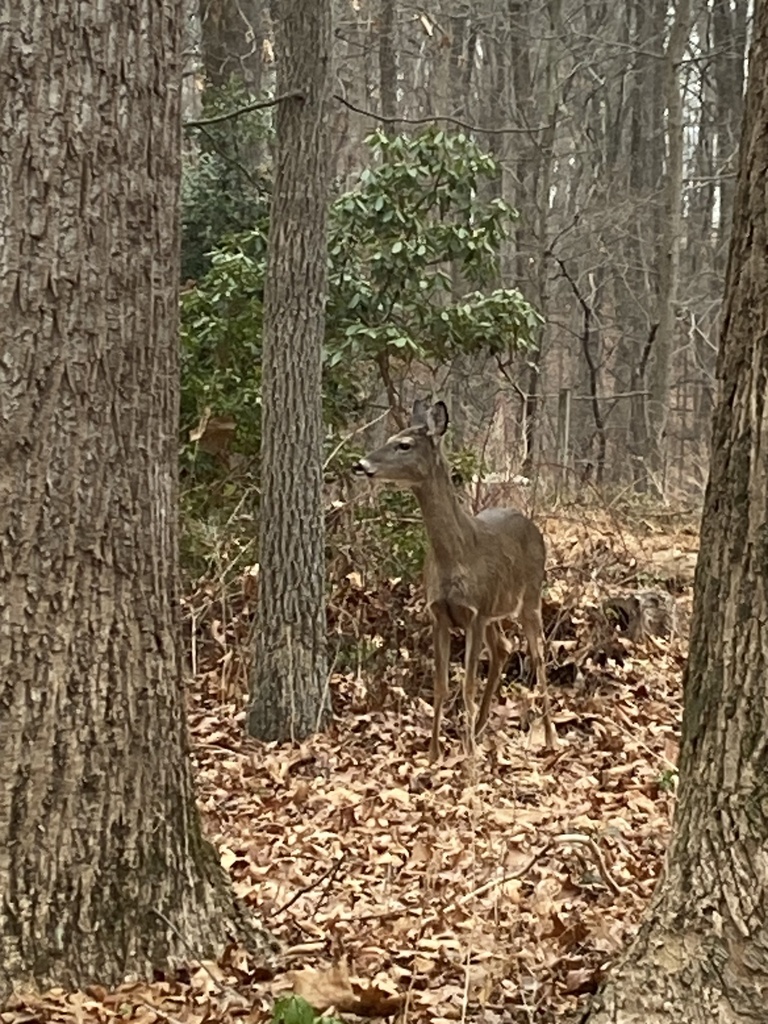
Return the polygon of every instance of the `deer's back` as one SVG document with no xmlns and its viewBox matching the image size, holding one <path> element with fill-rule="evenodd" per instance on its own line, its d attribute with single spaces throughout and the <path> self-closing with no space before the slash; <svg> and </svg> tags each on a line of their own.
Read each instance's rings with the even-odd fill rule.
<svg viewBox="0 0 768 1024">
<path fill-rule="evenodd" d="M 475 608 L 482 617 L 497 618 L 518 615 L 522 600 L 539 596 L 544 579 L 546 552 L 543 536 L 537 526 L 517 509 L 486 509 L 471 520 L 472 528 L 462 542 L 438 558 L 430 547 L 425 562 L 425 583 L 428 605 L 439 604 L 453 610 L 452 618 L 457 622 L 462 617 L 458 611 L 463 607 Z"/>
</svg>

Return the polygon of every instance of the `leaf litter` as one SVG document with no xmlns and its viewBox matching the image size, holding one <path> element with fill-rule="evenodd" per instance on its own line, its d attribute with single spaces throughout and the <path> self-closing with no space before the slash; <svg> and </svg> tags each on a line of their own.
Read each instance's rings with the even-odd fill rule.
<svg viewBox="0 0 768 1024">
<path fill-rule="evenodd" d="M 550 549 L 545 619 L 549 640 L 551 692 L 560 748 L 546 752 L 540 723 L 523 733 L 514 682 L 500 698 L 473 762 L 463 756 L 460 741 L 460 698 L 446 717 L 443 760 L 431 766 L 426 753 L 431 722 L 429 633 L 419 590 L 399 580 L 368 585 L 360 572 L 338 581 L 329 603 L 329 633 L 342 640 L 354 620 L 379 651 L 392 645 L 392 623 L 399 625 L 394 657 L 333 674 L 331 686 L 335 717 L 331 729 L 300 744 L 261 744 L 244 735 L 251 587 L 239 601 L 219 599 L 209 584 L 186 602 L 197 631 L 188 704 L 199 802 L 208 836 L 217 848 L 237 895 L 280 942 L 281 952 L 269 966 L 244 949 L 227 949 L 218 963 L 194 965 L 150 983 L 129 982 L 111 991 L 95 985 L 84 992 L 52 991 L 15 1000 L 0 1015 L 3 1024 L 37 1021 L 258 1022 L 270 1020 L 273 1001 L 286 994 L 302 995 L 317 1011 L 431 1024 L 456 1021 L 543 1022 L 575 1019 L 617 955 L 635 933 L 660 871 L 673 809 L 686 642 L 684 625 L 670 637 L 631 642 L 602 610 L 606 597 L 654 582 L 675 594 L 682 623 L 687 622 L 697 538 L 693 525 L 641 521 L 631 529 L 609 514 L 584 516 L 584 511 L 549 517 L 545 527 Z"/>
</svg>

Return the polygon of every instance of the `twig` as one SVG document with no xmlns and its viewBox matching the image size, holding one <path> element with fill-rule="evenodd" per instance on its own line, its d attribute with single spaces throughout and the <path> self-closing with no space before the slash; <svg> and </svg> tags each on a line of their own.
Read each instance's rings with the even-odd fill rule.
<svg viewBox="0 0 768 1024">
<path fill-rule="evenodd" d="M 623 891 L 622 887 L 617 884 L 608 871 L 599 848 L 593 839 L 586 835 L 578 833 L 569 833 L 556 836 L 550 840 L 536 853 L 532 857 L 524 867 L 513 873 L 508 874 L 490 880 L 463 896 L 458 902 L 462 905 L 479 896 L 483 895 L 494 888 L 525 876 L 532 868 L 551 848 L 555 844 L 579 844 L 587 846 L 591 853 L 601 877 L 610 890 L 616 895 L 620 895 Z"/>
<path fill-rule="evenodd" d="M 268 108 L 289 99 L 305 99 L 305 94 L 299 90 L 294 90 L 267 100 L 257 101 L 223 113 L 206 118 L 183 121 L 183 128 L 198 128 L 228 120 L 256 110 Z"/>
<path fill-rule="evenodd" d="M 434 115 L 419 117 L 387 116 L 354 104 L 339 94 L 334 94 L 333 98 L 354 112 L 385 124 L 421 125 L 442 122 L 455 125 L 469 132 L 492 135 L 519 134 L 530 135 L 548 130 L 551 125 L 527 126 L 506 126 L 493 128 L 471 123 L 450 115 Z M 256 110 L 268 108 L 289 99 L 304 99 L 306 94 L 299 90 L 294 90 L 267 100 L 256 101 L 211 117 L 184 121 L 183 128 L 198 128 L 232 119 Z"/>
<path fill-rule="evenodd" d="M 324 463 L 324 469 L 327 469 L 330 464 L 339 452 L 358 434 L 376 424 L 389 415 L 390 409 L 388 408 L 378 416 L 371 420 L 357 427 L 348 434 L 343 437 L 331 452 Z"/>
<path fill-rule="evenodd" d="M 327 881 L 326 890 L 330 885 L 345 859 L 346 854 L 342 853 L 332 866 L 317 879 L 305 886 L 301 888 L 282 906 L 267 915 L 269 918 L 273 918 L 286 911 L 304 895 L 323 883 Z"/>
<path fill-rule="evenodd" d="M 461 1015 L 460 1019 L 461 1024 L 465 1024 L 467 1019 L 469 1000 L 470 974 L 470 970 L 472 947 L 468 942 L 466 953 L 464 960 L 464 982 L 462 988 Z"/>
<path fill-rule="evenodd" d="M 245 166 L 235 159 L 221 146 L 216 138 L 201 125 L 202 134 L 207 138 L 219 157 L 226 163 L 232 167 L 252 185 L 258 188 L 258 182 Z"/>
<path fill-rule="evenodd" d="M 552 841 L 545 844 L 529 861 L 524 867 L 513 873 L 504 875 L 486 882 L 480 886 L 463 896 L 459 901 L 460 904 L 464 904 L 476 897 L 484 894 L 497 886 L 502 886 L 508 882 L 525 876 L 531 869 L 548 851 L 552 845 Z"/>
<path fill-rule="evenodd" d="M 571 844 L 581 844 L 586 846 L 590 851 L 598 869 L 600 876 L 611 891 L 616 895 L 620 895 L 623 890 L 610 875 L 606 867 L 601 853 L 598 846 L 592 838 L 586 835 L 579 833 L 573 833 L 571 834 L 562 834 L 553 838 L 552 843 Z"/>
</svg>

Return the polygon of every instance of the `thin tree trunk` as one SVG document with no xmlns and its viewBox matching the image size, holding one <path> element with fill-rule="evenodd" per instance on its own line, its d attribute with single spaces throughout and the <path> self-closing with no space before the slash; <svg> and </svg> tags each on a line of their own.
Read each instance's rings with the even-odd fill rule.
<svg viewBox="0 0 768 1024">
<path fill-rule="evenodd" d="M 326 216 L 330 163 L 329 115 L 333 81 L 331 0 L 282 0 L 277 26 L 278 93 L 300 90 L 304 98 L 282 102 L 277 109 L 277 152 L 270 225 L 268 270 L 265 288 L 262 377 L 262 498 L 260 512 L 260 562 L 258 620 L 248 728 L 251 734 L 265 740 L 301 739 L 321 728 L 328 720 L 329 704 L 326 688 L 326 647 L 323 488 L 323 435 L 321 377 L 327 254 Z"/>
<path fill-rule="evenodd" d="M 183 4 L 177 0 L 82 0 L 64 6 L 17 0 L 0 41 L 4 88 L 0 94 L 0 302 L 5 316 L 0 361 L 0 939 L 0 1000 L 13 986 L 112 984 L 131 971 L 144 975 L 174 959 L 210 956 L 228 939 L 236 914 L 214 850 L 203 840 L 193 796 L 180 665 L 177 578 L 178 239 L 180 50 Z"/>
<path fill-rule="evenodd" d="M 653 318 L 657 306 L 656 253 L 661 222 L 658 199 L 664 164 L 663 91 L 659 70 L 663 61 L 662 44 L 667 7 L 664 0 L 636 0 L 631 5 L 633 27 L 628 40 L 633 56 L 632 73 L 629 77 L 628 118 L 629 122 L 628 199 L 637 212 L 630 220 L 624 248 L 625 271 L 617 288 L 620 299 L 619 319 L 626 326 L 619 344 L 617 359 L 619 389 L 636 393 L 628 404 L 627 441 L 634 489 L 641 493 L 648 490 L 651 434 L 645 390 L 647 386 L 647 366 L 658 328 Z"/>
<path fill-rule="evenodd" d="M 547 123 L 546 129 L 538 138 L 532 162 L 532 186 L 535 199 L 533 257 L 534 269 L 532 289 L 533 295 L 532 303 L 546 322 L 536 331 L 536 345 L 525 355 L 529 366 L 525 416 L 525 456 L 522 467 L 523 474 L 530 476 L 534 475 L 541 427 L 539 420 L 540 393 L 549 298 L 547 285 L 550 220 L 550 189 L 553 167 L 555 136 L 558 118 L 558 96 L 559 84 L 556 78 L 556 42 L 562 30 L 561 15 L 561 0 L 548 0 L 546 7 L 549 20 L 544 65 L 544 94 L 536 108 L 542 112 Z"/>
<path fill-rule="evenodd" d="M 397 62 L 395 32 L 396 27 L 395 12 L 395 0 L 380 0 L 379 23 L 379 81 L 381 112 L 385 118 L 394 118 L 397 114 Z M 390 124 L 386 130 L 393 135 L 397 134 L 397 126 Z"/>
<path fill-rule="evenodd" d="M 680 81 L 680 65 L 685 52 L 690 24 L 690 0 L 678 0 L 665 58 L 666 100 L 667 113 L 666 124 L 667 149 L 663 193 L 663 214 L 659 253 L 659 299 L 658 326 L 654 348 L 650 380 L 649 420 L 651 429 L 651 460 L 655 492 L 664 493 L 665 437 L 669 410 L 670 372 L 676 325 L 676 308 L 680 267 L 680 247 L 683 228 L 682 207 L 683 145 L 684 126 L 682 85 Z"/>
<path fill-rule="evenodd" d="M 746 43 L 748 0 L 714 0 L 712 5 L 714 78 L 716 87 L 717 157 L 717 172 L 720 178 L 718 245 L 716 267 L 723 272 L 733 211 L 736 163 L 738 150 L 738 129 L 742 121 L 744 76 L 744 56 Z"/>
<path fill-rule="evenodd" d="M 768 537 L 764 521 L 768 487 L 768 404 L 765 397 L 768 372 L 768 213 L 765 185 L 768 169 L 768 1 L 758 0 L 727 282 L 719 364 L 720 396 L 714 420 L 712 465 L 705 503 L 699 562 L 697 567 L 690 653 L 685 679 L 685 704 L 680 763 L 680 791 L 672 838 L 662 879 L 639 935 L 610 979 L 589 1019 L 592 1024 L 739 1024 L 765 1022 L 768 998 L 768 796 L 766 788 L 768 773 Z"/>
</svg>

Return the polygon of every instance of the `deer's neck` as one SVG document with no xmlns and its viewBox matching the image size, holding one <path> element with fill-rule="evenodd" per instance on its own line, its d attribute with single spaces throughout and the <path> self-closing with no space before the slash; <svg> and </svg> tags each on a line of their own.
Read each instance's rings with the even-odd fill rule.
<svg viewBox="0 0 768 1024">
<path fill-rule="evenodd" d="M 448 469 L 447 465 L 439 465 L 431 478 L 423 484 L 413 488 L 417 500 L 421 510 L 429 543 L 437 559 L 444 563 L 453 561 L 460 558 L 472 537 L 474 529 L 473 520 L 460 503 Z"/>
</svg>

